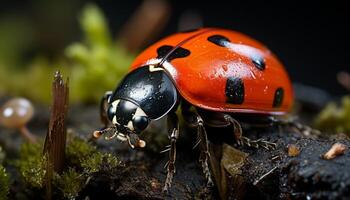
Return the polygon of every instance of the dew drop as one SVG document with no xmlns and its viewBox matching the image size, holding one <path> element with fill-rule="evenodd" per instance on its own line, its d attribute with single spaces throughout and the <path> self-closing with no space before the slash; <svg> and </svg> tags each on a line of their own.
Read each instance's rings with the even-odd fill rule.
<svg viewBox="0 0 350 200">
<path fill-rule="evenodd" d="M 6 127 L 11 128 L 24 126 L 32 117 L 34 113 L 34 109 L 33 106 L 30 101 L 24 98 L 14 98 L 4 103 L 0 109 L 0 124 Z"/>
</svg>

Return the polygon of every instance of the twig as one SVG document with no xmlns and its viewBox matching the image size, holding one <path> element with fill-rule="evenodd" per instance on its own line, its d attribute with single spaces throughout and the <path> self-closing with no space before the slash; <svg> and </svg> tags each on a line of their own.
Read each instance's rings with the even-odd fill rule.
<svg viewBox="0 0 350 200">
<path fill-rule="evenodd" d="M 257 185 L 260 181 L 270 174 L 274 172 L 278 167 L 279 166 L 277 166 L 273 168 L 269 171 L 256 180 L 254 181 L 253 185 Z"/>
<path fill-rule="evenodd" d="M 55 73 L 54 81 L 52 86 L 53 98 L 53 102 L 51 110 L 51 115 L 48 129 L 45 141 L 43 153 L 47 158 L 47 165 L 46 169 L 47 171 L 45 179 L 46 183 L 46 199 L 52 199 L 52 185 L 51 185 L 53 173 L 54 171 L 58 173 L 62 172 L 64 165 L 65 156 L 66 136 L 66 118 L 68 107 L 68 95 L 69 91 L 68 84 L 68 79 L 65 84 L 59 71 Z"/>
</svg>

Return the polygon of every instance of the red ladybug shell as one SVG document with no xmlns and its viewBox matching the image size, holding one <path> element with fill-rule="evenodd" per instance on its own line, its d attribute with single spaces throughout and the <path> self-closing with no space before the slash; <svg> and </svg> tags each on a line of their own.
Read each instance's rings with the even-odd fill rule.
<svg viewBox="0 0 350 200">
<path fill-rule="evenodd" d="M 274 54 L 261 43 L 245 35 L 234 31 L 214 28 L 207 28 L 189 32 L 175 34 L 163 39 L 149 47 L 136 58 L 132 65 L 131 70 L 150 64 L 157 64 L 164 61 L 162 66 L 172 78 L 178 90 L 182 97 L 195 106 L 205 109 L 223 112 L 253 113 L 274 114 L 284 114 L 290 110 L 293 102 L 293 93 L 290 80 L 286 71 L 281 63 Z"/>
</svg>

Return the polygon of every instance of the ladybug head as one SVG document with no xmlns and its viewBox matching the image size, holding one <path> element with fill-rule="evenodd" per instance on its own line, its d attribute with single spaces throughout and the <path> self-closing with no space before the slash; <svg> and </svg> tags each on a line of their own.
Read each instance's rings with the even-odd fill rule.
<svg viewBox="0 0 350 200">
<path fill-rule="evenodd" d="M 148 117 L 142 109 L 138 106 L 132 102 L 125 100 L 119 99 L 113 102 L 112 102 L 108 108 L 107 113 L 108 118 L 114 125 L 118 127 L 119 131 L 123 133 L 127 133 L 131 132 L 135 133 L 139 133 L 145 129 L 148 125 L 149 121 Z"/>
<path fill-rule="evenodd" d="M 149 123 L 149 118 L 141 108 L 134 103 L 130 101 L 121 99 L 117 99 L 109 104 L 107 111 L 107 116 L 114 126 L 115 127 L 114 134 L 119 139 L 125 141 L 127 139 L 131 147 L 138 146 L 142 147 L 142 144 L 139 144 L 140 141 L 144 142 L 138 138 L 137 134 L 141 133 L 145 129 L 146 129 Z"/>
<path fill-rule="evenodd" d="M 107 117 L 113 126 L 103 131 L 97 132 L 95 137 L 99 137 L 103 133 L 113 133 L 110 139 L 116 137 L 120 140 L 128 140 L 130 145 L 140 146 L 138 136 L 139 133 L 146 129 L 151 120 L 157 120 L 164 116 L 173 109 L 178 101 L 178 97 L 176 88 L 172 81 L 162 68 L 155 70 L 150 66 L 144 66 L 130 72 L 121 82 L 108 99 Z M 136 143 L 132 143 L 135 139 Z"/>
</svg>

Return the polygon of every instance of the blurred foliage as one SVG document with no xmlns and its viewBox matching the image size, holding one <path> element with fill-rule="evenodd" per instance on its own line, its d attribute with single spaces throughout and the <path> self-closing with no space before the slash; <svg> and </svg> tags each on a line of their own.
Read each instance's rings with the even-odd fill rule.
<svg viewBox="0 0 350 200">
<path fill-rule="evenodd" d="M 33 59 L 33 63 L 26 67 L 26 69 L 12 69 L 5 67 L 0 67 L 0 78 L 1 82 L 0 87 L 0 95 L 23 96 L 27 97 L 35 101 L 45 103 L 49 103 L 51 100 L 51 95 L 52 75 L 57 69 L 53 68 L 49 62 L 46 58 L 41 57 L 34 60 Z M 59 68 L 62 73 L 63 70 L 63 74 L 66 74 L 67 69 L 63 68 Z"/>
<path fill-rule="evenodd" d="M 48 58 L 41 56 L 37 57 L 28 63 L 23 67 L 18 67 L 19 63 L 14 61 L 19 60 L 20 52 L 23 48 L 22 44 L 25 43 L 25 34 L 20 34 L 26 32 L 31 33 L 30 30 L 19 31 L 14 27 L 9 26 L 9 30 L 6 29 L 5 33 L 0 32 L 0 36 L 1 40 L 10 41 L 0 44 L 0 78 L 1 82 L 0 87 L 0 95 L 9 95 L 24 96 L 36 101 L 45 103 L 49 103 L 51 99 L 50 89 L 52 80 L 50 75 L 59 70 L 66 76 L 70 77 L 70 96 L 72 102 L 97 102 L 106 90 L 113 90 L 121 78 L 125 73 L 133 58 L 123 47 L 113 40 L 110 34 L 105 17 L 99 9 L 93 5 L 89 4 L 83 8 L 79 20 L 83 33 L 83 41 L 74 43 L 68 46 L 65 51 L 65 56 L 50 62 Z"/>
<path fill-rule="evenodd" d="M 118 169 L 121 164 L 120 160 L 115 156 L 109 153 L 100 152 L 93 146 L 86 141 L 75 136 L 71 132 L 68 136 L 66 152 L 66 168 L 61 175 L 55 173 L 53 181 L 54 190 L 59 193 L 65 198 L 70 199 L 74 199 L 85 186 L 94 173 L 105 172 Z M 28 143 L 24 143 L 21 148 L 19 158 L 16 162 L 16 164 L 24 181 L 28 187 L 42 189 L 44 186 L 46 160 L 42 153 L 43 143 L 34 144 Z"/>
<path fill-rule="evenodd" d="M 75 43 L 69 46 L 66 50 L 66 55 L 72 62 L 72 70 L 71 74 L 72 80 L 71 86 L 72 90 L 71 96 L 73 101 L 99 101 L 106 90 L 113 90 L 130 65 L 133 58 L 133 56 L 127 53 L 125 49 L 116 42 L 113 41 L 107 26 L 106 20 L 100 10 L 96 6 L 89 4 L 84 8 L 81 16 L 80 17 L 80 23 L 85 34 L 85 38 L 84 42 Z"/>
<path fill-rule="evenodd" d="M 338 106 L 335 102 L 332 102 L 327 105 L 320 114 L 316 117 L 315 124 L 316 127 L 322 130 L 329 131 L 335 133 L 345 133 L 350 136 L 350 96 L 346 96 L 342 98 L 341 105 Z"/>
<path fill-rule="evenodd" d="M 10 69 L 11 68 L 18 67 L 21 63 L 18 61 L 22 60 L 21 57 L 24 54 L 28 47 L 33 41 L 33 36 L 34 32 L 33 27 L 30 26 L 30 22 L 26 18 L 19 16 L 11 16 L 7 17 L 0 18 L 0 40 L 1 38 L 0 47 L 0 70 L 5 67 Z"/>
<path fill-rule="evenodd" d="M 5 169 L 1 164 L 0 167 L 0 199 L 3 200 L 7 199 L 7 195 L 9 194 L 9 178 Z"/>
</svg>

